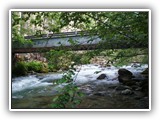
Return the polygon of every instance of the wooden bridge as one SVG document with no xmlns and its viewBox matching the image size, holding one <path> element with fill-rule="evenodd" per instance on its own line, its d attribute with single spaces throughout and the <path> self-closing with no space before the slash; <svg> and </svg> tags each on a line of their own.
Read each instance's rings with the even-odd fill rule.
<svg viewBox="0 0 160 120">
<path fill-rule="evenodd" d="M 44 52 L 48 51 L 52 49 L 58 50 L 62 49 L 67 50 L 86 50 L 103 49 L 121 49 L 133 47 L 131 44 L 127 44 L 127 41 L 121 41 L 121 43 L 114 40 L 111 41 L 106 43 L 107 40 L 104 41 L 100 39 L 97 35 L 92 35 L 91 37 L 88 33 L 82 32 L 64 32 L 66 33 L 53 34 L 43 35 L 40 37 L 31 36 L 27 36 L 24 38 L 29 39 L 30 39 L 33 41 L 33 45 L 29 47 L 25 46 L 19 46 L 12 48 L 12 53 L 23 53 L 40 52 Z M 137 45 L 133 48 L 139 48 L 144 47 L 143 45 Z M 146 45 L 145 47 L 147 47 Z"/>
</svg>

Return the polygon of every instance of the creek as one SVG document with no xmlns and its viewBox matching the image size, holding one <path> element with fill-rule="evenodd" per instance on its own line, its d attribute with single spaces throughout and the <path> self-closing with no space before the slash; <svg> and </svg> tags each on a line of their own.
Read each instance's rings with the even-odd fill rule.
<svg viewBox="0 0 160 120">
<path fill-rule="evenodd" d="M 118 79 L 118 71 L 120 68 L 124 68 L 132 72 L 135 77 L 135 79 L 144 80 L 144 78 L 141 74 L 147 67 L 148 69 L 148 65 L 143 65 L 136 67 L 130 65 L 119 67 L 109 66 L 111 67 L 103 67 L 99 65 L 90 64 L 86 65 L 76 66 L 76 73 L 74 77 L 73 75 L 73 80 L 76 86 L 77 85 L 81 91 L 85 93 L 86 97 L 82 103 L 79 107 L 82 108 L 116 108 L 145 108 L 149 106 L 147 105 L 143 105 L 148 103 L 148 98 L 144 97 L 141 98 L 141 92 L 138 91 L 133 95 L 128 96 L 119 94 L 122 91 L 116 91 L 117 87 L 122 86 L 119 82 Z M 46 74 L 38 74 L 12 78 L 12 99 L 12 108 L 50 108 L 50 104 L 52 100 L 52 96 L 57 94 L 58 93 L 58 89 L 62 89 L 67 83 L 66 83 L 59 85 L 54 84 L 54 81 L 59 79 L 62 78 L 63 74 L 61 73 L 50 73 Z M 108 76 L 103 79 L 99 80 L 96 78 L 102 74 L 107 74 L 105 75 Z M 123 88 L 128 89 L 126 88 L 128 87 L 123 85 Z M 120 101 L 125 101 L 126 99 L 126 102 L 122 102 Z M 139 101 L 139 104 L 137 104 L 137 101 Z"/>
</svg>

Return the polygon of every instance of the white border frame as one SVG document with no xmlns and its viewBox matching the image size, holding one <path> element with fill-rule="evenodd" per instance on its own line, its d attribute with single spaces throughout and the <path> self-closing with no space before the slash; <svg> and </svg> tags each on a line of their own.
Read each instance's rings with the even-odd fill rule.
<svg viewBox="0 0 160 120">
<path fill-rule="evenodd" d="M 149 9 L 10 9 L 9 12 L 9 110 L 12 111 L 150 111 L 151 109 L 151 68 L 152 70 L 151 65 L 151 10 Z M 72 11 L 92 11 L 96 12 L 105 11 L 103 12 L 111 11 L 109 12 L 114 11 L 120 11 L 124 12 L 129 11 L 133 12 L 135 11 L 148 12 L 149 14 L 149 35 L 148 33 L 149 37 L 149 42 L 148 40 L 149 44 L 148 48 L 149 50 L 149 109 L 12 109 L 11 106 L 11 93 L 12 95 L 11 88 L 11 84 L 12 86 L 11 79 L 12 79 L 11 74 L 11 55 L 12 57 L 11 51 L 12 53 L 11 48 L 12 47 L 11 44 L 11 13 L 13 11 L 49 11 L 47 12 L 51 11 L 56 12 L 69 11 L 67 12 Z"/>
</svg>

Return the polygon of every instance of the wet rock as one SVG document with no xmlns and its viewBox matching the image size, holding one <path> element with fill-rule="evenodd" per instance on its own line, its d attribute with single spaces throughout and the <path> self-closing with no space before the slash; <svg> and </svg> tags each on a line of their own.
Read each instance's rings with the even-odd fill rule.
<svg viewBox="0 0 160 120">
<path fill-rule="evenodd" d="M 139 100 L 143 97 L 137 96 L 135 96 L 134 99 Z"/>
<path fill-rule="evenodd" d="M 118 70 L 118 74 L 121 76 L 126 76 L 124 75 L 132 76 L 132 73 L 128 70 L 123 68 Z"/>
<path fill-rule="evenodd" d="M 131 90 L 135 90 L 140 87 L 137 85 L 131 85 L 133 86 L 129 86 L 133 89 Z"/>
<path fill-rule="evenodd" d="M 32 70 L 28 72 L 28 75 L 32 75 L 36 73 L 36 72 Z"/>
<path fill-rule="evenodd" d="M 148 78 L 148 68 L 146 68 L 141 74 L 146 78 Z"/>
<path fill-rule="evenodd" d="M 129 70 L 125 69 L 119 69 L 118 71 L 119 77 L 118 75 L 118 79 L 120 83 L 125 83 L 123 82 L 128 81 L 132 79 L 133 77 L 132 71 L 131 73 Z"/>
<path fill-rule="evenodd" d="M 139 91 L 143 88 L 139 87 L 138 87 L 134 90 Z"/>
<path fill-rule="evenodd" d="M 144 80 L 141 84 L 140 86 L 141 88 L 142 93 L 143 91 L 144 96 L 148 96 L 149 94 L 149 84 L 148 80 Z"/>
<path fill-rule="evenodd" d="M 131 63 L 131 67 L 141 67 L 141 64 L 139 62 L 133 61 L 135 62 Z"/>
<path fill-rule="evenodd" d="M 147 68 L 140 74 L 148 74 L 148 68 Z"/>
<path fill-rule="evenodd" d="M 129 95 L 133 94 L 133 91 L 129 89 L 124 89 L 126 90 L 121 91 L 121 94 L 125 95 Z"/>
<path fill-rule="evenodd" d="M 136 81 L 130 80 L 131 81 L 127 80 L 129 81 L 123 81 L 123 84 L 128 86 L 132 86 L 136 85 Z"/>
<path fill-rule="evenodd" d="M 106 74 L 101 74 L 98 78 L 97 76 L 97 80 L 101 80 L 106 78 L 107 77 Z"/>
<path fill-rule="evenodd" d="M 104 68 L 105 67 L 107 67 L 109 69 L 113 66 L 110 64 L 105 64 Z"/>
<path fill-rule="evenodd" d="M 101 92 L 94 93 L 93 95 L 100 96 L 105 96 L 106 94 L 106 92 L 105 91 L 101 91 Z"/>
<path fill-rule="evenodd" d="M 110 85 L 109 84 L 108 89 L 115 89 L 119 86 L 115 85 Z"/>
<path fill-rule="evenodd" d="M 120 85 L 118 86 L 114 89 L 118 91 L 119 90 L 132 89 L 131 87 L 123 85 Z"/>
</svg>

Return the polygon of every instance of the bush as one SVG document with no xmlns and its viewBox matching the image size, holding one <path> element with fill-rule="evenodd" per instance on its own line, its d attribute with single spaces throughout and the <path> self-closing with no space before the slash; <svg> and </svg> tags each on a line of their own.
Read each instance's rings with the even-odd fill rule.
<svg viewBox="0 0 160 120">
<path fill-rule="evenodd" d="M 52 50 L 48 52 L 45 54 L 46 59 L 47 58 L 49 66 L 49 70 L 54 72 L 61 69 L 62 70 L 68 70 L 71 63 L 71 53 L 67 51 L 61 50 Z"/>
<path fill-rule="evenodd" d="M 17 76 L 20 76 L 27 75 L 27 73 L 32 71 L 42 73 L 47 73 L 48 71 L 48 64 L 43 63 L 38 61 L 32 61 L 30 62 L 18 62 L 14 65 L 16 66 L 13 66 L 12 73 Z"/>
<path fill-rule="evenodd" d="M 73 60 L 75 63 L 75 64 L 79 65 L 77 64 L 81 64 L 81 62 L 82 54 L 75 54 L 77 53 L 71 55 L 72 62 Z"/>
<path fill-rule="evenodd" d="M 28 71 L 32 71 L 37 72 L 44 73 L 48 72 L 48 65 L 44 63 L 37 61 L 31 61 L 33 62 L 29 62 L 27 63 L 28 69 Z"/>
<path fill-rule="evenodd" d="M 31 61 L 33 62 L 29 62 L 27 63 L 28 67 L 28 71 L 40 72 L 42 68 L 42 64 L 39 62 Z"/>
<path fill-rule="evenodd" d="M 25 62 L 17 62 L 13 68 L 12 71 L 13 74 L 17 76 L 21 76 L 26 75 L 28 71 L 28 67 Z"/>
<path fill-rule="evenodd" d="M 83 55 L 81 59 L 80 58 L 81 64 L 89 64 L 90 62 L 91 57 L 86 55 Z"/>
</svg>

